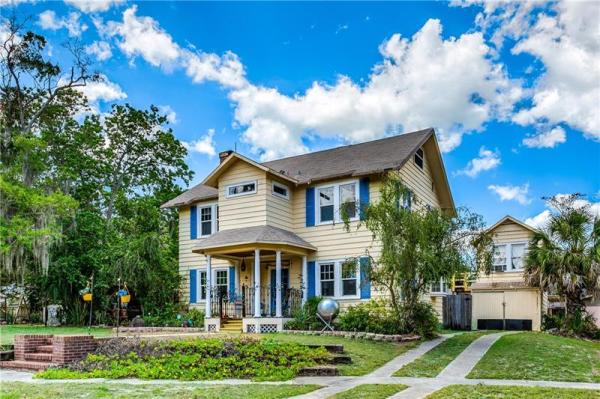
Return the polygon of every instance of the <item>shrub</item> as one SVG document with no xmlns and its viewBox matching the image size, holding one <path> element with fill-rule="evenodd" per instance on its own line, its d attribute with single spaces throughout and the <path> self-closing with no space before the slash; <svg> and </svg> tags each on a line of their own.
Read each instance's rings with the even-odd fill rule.
<svg viewBox="0 0 600 399">
<path fill-rule="evenodd" d="M 416 333 L 425 338 L 430 338 L 434 336 L 439 324 L 438 318 L 437 314 L 430 303 L 419 301 L 409 309 L 404 306 L 401 307 L 402 313 L 400 318 L 401 324 L 401 329 L 406 333 Z"/>
<path fill-rule="evenodd" d="M 270 340 L 260 340 L 244 338 L 226 340 L 201 338 L 192 340 L 156 341 L 145 341 L 126 339 L 113 339 L 99 346 L 95 352 L 84 359 L 65 368 L 49 369 L 37 376 L 44 378 L 128 378 L 198 380 L 232 378 L 251 378 L 257 380 L 283 380 L 295 377 L 300 368 L 328 362 L 331 355 L 323 348 L 314 349 L 295 343 L 283 343 Z"/>
<path fill-rule="evenodd" d="M 559 335 L 571 336 L 594 339 L 600 339 L 600 329 L 598 328 L 592 315 L 583 310 L 578 310 L 572 314 L 566 316 L 562 313 L 555 315 L 544 315 L 542 323 L 542 329 L 545 330 L 557 329 Z"/>
<path fill-rule="evenodd" d="M 338 327 L 344 331 L 350 331 L 369 332 L 385 334 L 394 334 L 401 333 L 400 324 L 398 317 L 394 315 L 392 310 L 384 299 L 374 299 L 367 302 L 351 306 L 344 312 L 341 315 L 338 322 Z"/>
<path fill-rule="evenodd" d="M 161 327 L 165 326 L 170 327 L 180 327 L 188 322 L 190 319 L 193 327 L 202 327 L 204 323 L 204 312 L 195 308 L 190 309 L 187 311 L 181 310 L 174 306 L 168 306 L 156 312 L 149 312 L 145 314 L 144 321 L 146 326 L 154 326 Z"/>
<path fill-rule="evenodd" d="M 293 320 L 288 321 L 285 325 L 285 328 L 291 330 L 318 330 L 323 327 L 323 323 L 316 317 L 318 304 L 322 297 L 313 297 L 308 299 L 302 307 L 298 309 L 292 314 Z"/>
</svg>

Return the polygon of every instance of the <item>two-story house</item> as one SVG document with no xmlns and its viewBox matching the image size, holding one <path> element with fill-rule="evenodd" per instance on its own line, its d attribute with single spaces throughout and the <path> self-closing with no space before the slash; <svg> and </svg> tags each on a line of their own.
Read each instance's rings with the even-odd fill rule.
<svg viewBox="0 0 600 399">
<path fill-rule="evenodd" d="M 312 296 L 333 297 L 343 306 L 383 294 L 364 278 L 369 265 L 366 250 L 377 259 L 380 245 L 366 228 L 356 228 L 361 216 L 361 204 L 378 200 L 382 176 L 396 170 L 423 205 L 456 212 L 433 128 L 388 138 L 260 163 L 232 151 L 220 153 L 220 163 L 201 183 L 168 202 L 163 207 L 177 207 L 179 211 L 179 266 L 185 282 L 184 300 L 205 310 L 205 329 L 218 332 L 228 320 L 241 319 L 243 332 L 268 332 L 280 330 L 292 311 Z M 354 204 L 350 209 L 351 232 L 345 230 L 340 211 L 341 205 Z M 431 295 L 435 309 L 441 309 L 440 295 Z M 360 259 L 354 263 L 345 262 L 350 258 Z"/>
<path fill-rule="evenodd" d="M 524 280 L 523 273 L 525 259 L 529 243 L 536 230 L 532 227 L 510 216 L 506 216 L 493 225 L 488 230 L 492 235 L 494 247 L 492 270 L 490 274 L 481 275 L 471 287 L 472 301 L 472 329 L 540 330 L 542 317 L 547 307 L 547 295 L 537 288 L 529 286 Z"/>
</svg>

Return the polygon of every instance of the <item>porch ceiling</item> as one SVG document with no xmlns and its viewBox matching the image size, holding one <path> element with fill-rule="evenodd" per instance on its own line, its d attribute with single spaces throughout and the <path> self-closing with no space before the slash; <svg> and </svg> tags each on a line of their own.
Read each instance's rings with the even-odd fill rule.
<svg viewBox="0 0 600 399">
<path fill-rule="evenodd" d="M 316 251 L 315 247 L 292 232 L 272 226 L 264 225 L 266 226 L 258 226 L 220 231 L 203 240 L 192 249 L 192 252 L 226 258 L 228 257 L 237 258 L 253 254 L 254 249 L 270 251 L 274 251 L 278 250 L 289 253 L 301 255 L 306 255 L 311 252 Z"/>
</svg>

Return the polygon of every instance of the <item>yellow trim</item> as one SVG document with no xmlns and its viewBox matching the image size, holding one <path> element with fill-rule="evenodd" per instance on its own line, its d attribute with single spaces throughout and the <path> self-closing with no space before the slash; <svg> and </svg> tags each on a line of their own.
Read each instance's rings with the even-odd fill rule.
<svg viewBox="0 0 600 399">
<path fill-rule="evenodd" d="M 299 182 L 295 179 L 291 178 L 291 177 L 275 171 L 237 153 L 233 152 L 225 160 L 220 163 L 218 167 L 211 172 L 203 181 L 201 184 L 214 187 L 218 187 L 218 179 L 221 174 L 232 164 L 239 160 L 247 163 L 265 172 L 295 184 Z"/>
</svg>

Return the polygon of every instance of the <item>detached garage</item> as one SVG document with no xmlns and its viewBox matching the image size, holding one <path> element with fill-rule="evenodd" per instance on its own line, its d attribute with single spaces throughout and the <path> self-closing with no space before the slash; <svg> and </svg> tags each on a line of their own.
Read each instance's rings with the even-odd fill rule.
<svg viewBox="0 0 600 399">
<path fill-rule="evenodd" d="M 506 216 L 487 230 L 492 233 L 494 244 L 494 254 L 491 274 L 482 276 L 471 286 L 472 300 L 472 329 L 540 330 L 541 326 L 542 313 L 545 309 L 543 298 L 540 290 L 534 287 L 530 287 L 525 283 L 523 272 L 529 242 L 535 232 L 533 228 L 510 216 Z"/>
<path fill-rule="evenodd" d="M 504 282 L 486 282 L 472 284 L 472 329 L 514 330 L 540 330 L 542 310 L 543 308 L 541 295 L 538 289 L 527 287 L 523 282 L 515 281 L 508 281 Z"/>
</svg>

